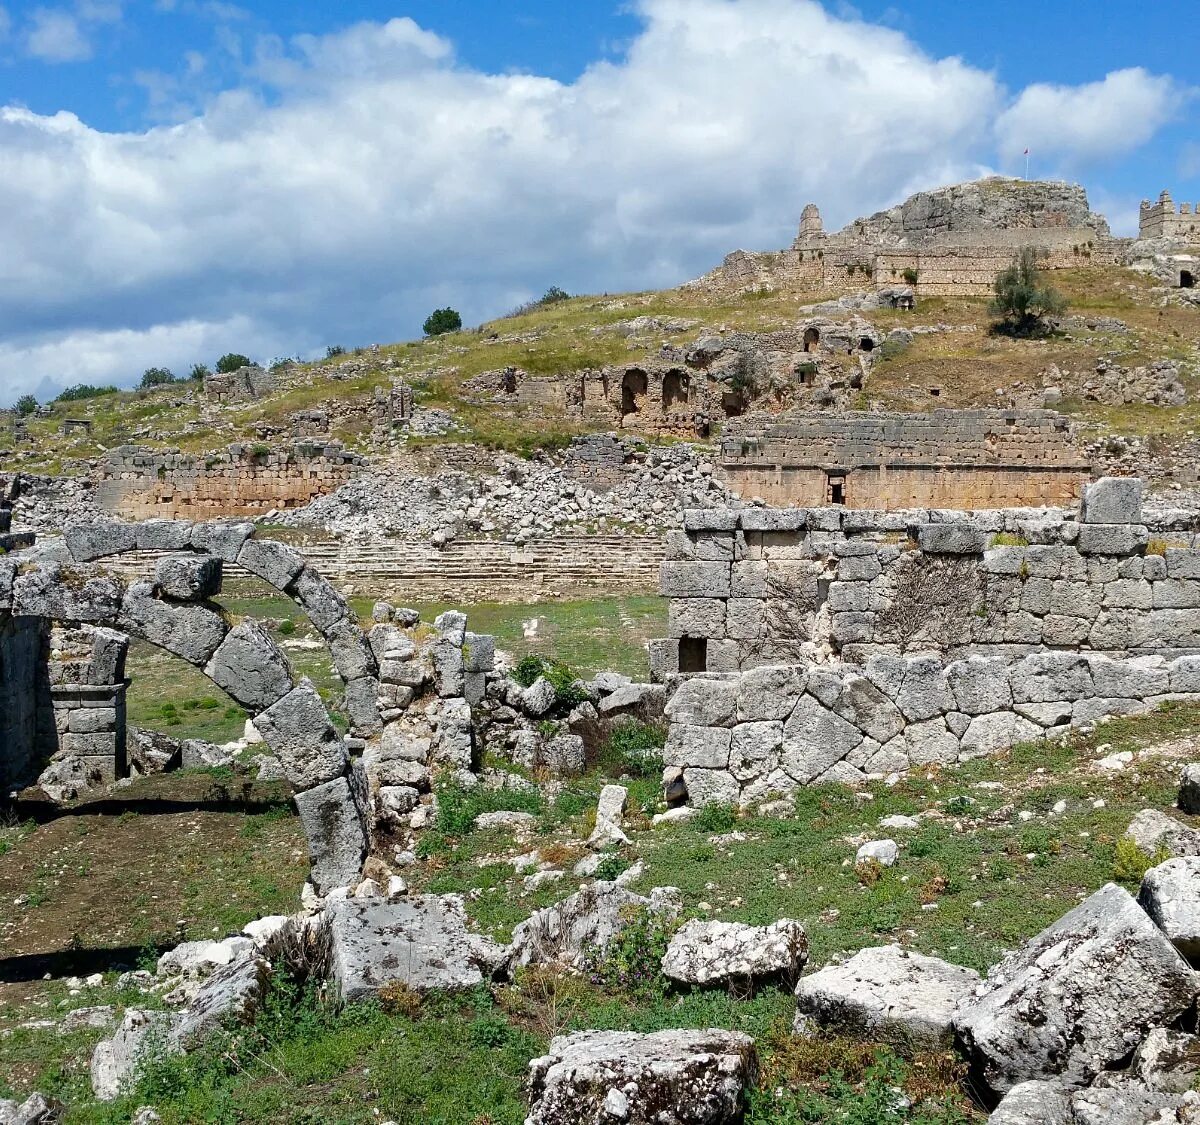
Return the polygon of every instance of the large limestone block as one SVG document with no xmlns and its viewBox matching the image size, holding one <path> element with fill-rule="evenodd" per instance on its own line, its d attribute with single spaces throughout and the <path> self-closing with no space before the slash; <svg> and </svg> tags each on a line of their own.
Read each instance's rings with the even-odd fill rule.
<svg viewBox="0 0 1200 1125">
<path fill-rule="evenodd" d="M 734 732 L 726 728 L 690 727 L 674 724 L 669 729 L 664 751 L 663 758 L 665 766 L 684 767 L 695 767 L 707 769 L 726 769 L 730 763 L 731 738 Z"/>
<path fill-rule="evenodd" d="M 1078 549 L 1082 555 L 1132 556 L 1144 548 L 1149 543 L 1149 530 L 1143 525 L 1105 524 L 1083 524 L 1079 529 Z"/>
<path fill-rule="evenodd" d="M 151 1010 L 127 1009 L 115 1035 L 98 1043 L 94 1050 L 90 1066 L 91 1083 L 96 1099 L 103 1101 L 114 1101 L 135 1079 L 137 1070 L 149 1060 L 153 1048 L 165 1048 L 174 1019 L 171 1013 Z"/>
<path fill-rule="evenodd" d="M 711 804 L 733 804 L 741 802 L 741 791 L 738 782 L 727 769 L 685 768 L 683 772 L 683 779 L 689 801 L 695 808 Z"/>
<path fill-rule="evenodd" d="M 195 1046 L 207 1035 L 232 1022 L 244 1024 L 252 1022 L 265 995 L 270 974 L 270 965 L 261 957 L 253 956 L 238 960 L 219 970 L 206 980 L 179 1016 L 170 1034 L 170 1043 L 184 1049 Z"/>
<path fill-rule="evenodd" d="M 1200 856 L 1173 858 L 1147 871 L 1143 878 L 1137 901 L 1157 926 L 1183 955 L 1194 962 L 1200 957 Z"/>
<path fill-rule="evenodd" d="M 192 524 L 188 521 L 165 519 L 151 519 L 139 523 L 135 526 L 138 550 L 181 551 L 189 547 L 191 543 Z"/>
<path fill-rule="evenodd" d="M 905 729 L 905 719 L 898 708 L 865 676 L 854 674 L 834 674 L 836 690 L 820 700 L 835 713 L 850 722 L 866 735 L 883 745 Z M 810 680 L 809 691 L 820 697 L 815 685 L 818 674 L 814 673 Z"/>
<path fill-rule="evenodd" d="M 547 964 L 575 965 L 591 951 L 603 952 L 618 933 L 628 925 L 639 910 L 670 914 L 676 909 L 675 901 L 657 891 L 647 898 L 629 891 L 612 882 L 595 882 L 563 900 L 537 911 L 514 929 L 510 961 L 514 965 Z"/>
<path fill-rule="evenodd" d="M 717 562 L 686 561 L 682 562 L 664 562 L 661 566 L 661 593 L 668 598 L 728 598 L 730 594 L 731 571 L 729 563 Z"/>
<path fill-rule="evenodd" d="M 1002 658 L 990 658 L 979 656 L 972 656 L 967 659 L 953 662 L 946 667 L 946 674 L 959 711 L 972 716 L 1008 709 L 1012 704 L 1012 693 L 1007 676 L 1008 662 Z"/>
<path fill-rule="evenodd" d="M 87 623 L 115 622 L 119 614 L 125 587 L 117 578 L 81 575 L 72 567 L 51 563 L 27 573 L 16 572 L 12 582 L 12 612 L 14 616 L 36 616 Z"/>
<path fill-rule="evenodd" d="M 306 566 L 293 582 L 287 591 L 302 607 L 316 629 L 324 635 L 340 620 L 348 616 L 349 608 L 343 596 L 314 568 Z"/>
<path fill-rule="evenodd" d="M 338 778 L 346 771 L 347 755 L 345 747 L 331 723 L 323 702 L 310 680 L 303 678 L 300 684 L 255 718 L 255 725 L 274 755 L 278 758 L 292 784 L 302 790 Z"/>
<path fill-rule="evenodd" d="M 64 528 L 64 539 L 71 557 L 78 562 L 85 562 L 134 550 L 137 545 L 136 525 L 124 523 L 109 519 L 84 519 L 67 522 Z"/>
<path fill-rule="evenodd" d="M 757 1066 L 753 1040 L 743 1033 L 711 1029 L 661 1031 L 645 1035 L 620 1031 L 584 1031 L 552 1039 L 548 1054 L 530 1062 L 529 1094 L 531 1109 L 525 1125 L 732 1125 L 742 1123 L 746 1089 L 755 1081 Z"/>
<path fill-rule="evenodd" d="M 969 555 L 977 554 L 982 555 L 987 547 L 988 535 L 978 527 L 964 523 L 935 523 L 918 526 L 918 544 L 922 552 L 929 554 Z"/>
<path fill-rule="evenodd" d="M 696 919 L 687 923 L 673 935 L 661 965 L 663 974 L 669 979 L 692 985 L 703 985 L 762 982 L 771 979 L 794 980 L 806 961 L 808 954 L 808 938 L 800 922 L 784 918 L 766 926 L 753 926 L 729 922 Z"/>
<path fill-rule="evenodd" d="M 800 699 L 784 727 L 784 738 L 781 764 L 788 774 L 802 784 L 807 784 L 845 758 L 863 742 L 864 735 L 856 726 L 826 708 L 811 696 L 806 695 Z"/>
<path fill-rule="evenodd" d="M 796 1031 L 806 1032 L 812 1022 L 823 1028 L 883 1038 L 919 1049 L 940 1049 L 952 1040 L 952 1017 L 957 1007 L 981 981 L 978 972 L 893 945 L 864 949 L 842 965 L 830 965 L 800 980 L 796 988 Z"/>
<path fill-rule="evenodd" d="M 709 679 L 697 677 L 682 681 L 666 705 L 665 714 L 672 724 L 681 724 L 687 726 L 712 727 L 731 726 L 736 719 L 738 686 L 737 679 Z"/>
<path fill-rule="evenodd" d="M 1170 1024 L 1190 1007 L 1199 989 L 1197 976 L 1130 895 L 1115 884 L 1106 885 L 992 969 L 986 981 L 960 1004 L 953 1023 L 980 1079 L 999 1094 L 1026 1080 L 1057 1077 L 1069 1085 L 1081 1085 L 1130 1054 L 1150 1028 Z"/>
<path fill-rule="evenodd" d="M 945 669 L 937 657 L 915 657 L 903 661 L 903 680 L 894 697 L 898 707 L 908 721 L 917 722 L 927 720 L 957 709 L 956 703 L 950 688 Z M 891 694 L 867 670 L 867 674 L 887 696 Z"/>
<path fill-rule="evenodd" d="M 1030 655 L 1011 666 L 1009 677 L 1015 703 L 1055 702 L 1088 698 L 1096 694 L 1087 657 L 1075 653 L 1045 652 Z"/>
<path fill-rule="evenodd" d="M 376 676 L 378 669 L 363 632 L 355 622 L 348 617 L 340 620 L 323 633 L 328 644 L 331 656 L 340 677 L 347 682 L 367 676 Z"/>
<path fill-rule="evenodd" d="M 367 839 L 360 810 L 347 778 L 340 777 L 334 780 L 297 794 L 294 798 L 308 843 L 311 866 L 310 879 L 319 894 L 325 894 L 337 887 L 351 886 L 358 881 L 367 847 Z"/>
<path fill-rule="evenodd" d="M 254 524 L 247 522 L 212 521 L 193 525 L 191 533 L 191 544 L 195 549 L 215 556 L 226 562 L 235 563 L 244 543 L 255 531 Z"/>
<path fill-rule="evenodd" d="M 221 614 L 203 605 L 182 603 L 166 603 L 155 598 L 153 585 L 146 581 L 132 583 L 126 591 L 117 623 L 120 628 L 174 654 L 199 667 L 205 666 L 223 641 L 229 628 Z"/>
<path fill-rule="evenodd" d="M 1186 765 L 1181 772 L 1177 800 L 1177 805 L 1180 810 L 1186 813 L 1195 814 L 1200 813 L 1200 762 L 1193 762 Z"/>
<path fill-rule="evenodd" d="M 222 579 L 222 560 L 213 556 L 190 554 L 178 554 L 161 557 L 155 565 L 155 582 L 163 596 L 174 600 L 189 602 L 203 601 L 220 594 Z"/>
<path fill-rule="evenodd" d="M 1140 524 L 1142 517 L 1143 483 L 1140 478 L 1128 477 L 1104 477 L 1084 485 L 1081 504 L 1080 519 L 1084 524 Z"/>
<path fill-rule="evenodd" d="M 746 721 L 782 720 L 789 716 L 804 691 L 806 680 L 805 669 L 791 666 L 764 666 L 745 672 L 738 682 L 736 695 L 738 720 Z"/>
<path fill-rule="evenodd" d="M 1096 696 L 1136 699 L 1165 694 L 1170 691 L 1169 665 L 1162 656 L 1149 656 L 1117 660 L 1100 655 L 1089 656 L 1089 666 Z"/>
<path fill-rule="evenodd" d="M 1135 815 L 1124 835 L 1134 842 L 1145 855 L 1152 857 L 1161 850 L 1173 857 L 1183 857 L 1200 856 L 1200 832 L 1159 810 L 1145 809 Z"/>
<path fill-rule="evenodd" d="M 720 599 L 673 598 L 669 603 L 668 632 L 671 637 L 693 637 L 719 639 L 726 637 L 726 600 Z"/>
<path fill-rule="evenodd" d="M 1058 1083 L 1046 1081 L 1026 1081 L 1015 1086 L 1008 1092 L 988 1119 L 987 1125 L 1077 1125 L 1071 1103 L 1071 1089 Z"/>
<path fill-rule="evenodd" d="M 778 765 L 783 741 L 783 723 L 779 721 L 742 723 L 733 729 L 728 763 L 730 771 L 739 782 L 744 783 L 771 771 Z"/>
<path fill-rule="evenodd" d="M 303 555 L 293 547 L 277 541 L 251 538 L 244 543 L 238 555 L 238 564 L 280 591 L 285 590 L 306 565 Z"/>
<path fill-rule="evenodd" d="M 204 669 L 207 675 L 241 705 L 253 714 L 266 710 L 285 696 L 293 687 L 291 670 L 285 656 L 262 626 L 248 617 L 229 632 Z"/>
<path fill-rule="evenodd" d="M 350 1002 L 369 998 L 390 981 L 397 981 L 417 992 L 468 989 L 491 979 L 505 961 L 508 949 L 483 936 L 469 931 L 467 915 L 460 895 L 422 895 L 394 901 L 379 898 L 345 899 L 327 904 L 325 915 L 329 924 L 332 947 L 332 978 L 340 1000 Z"/>
</svg>

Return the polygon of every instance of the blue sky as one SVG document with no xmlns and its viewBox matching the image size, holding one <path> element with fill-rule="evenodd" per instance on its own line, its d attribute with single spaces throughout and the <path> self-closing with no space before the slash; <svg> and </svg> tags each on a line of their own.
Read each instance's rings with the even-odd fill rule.
<svg viewBox="0 0 1200 1125">
<path fill-rule="evenodd" d="M 1194 59 L 1200 42 L 1194 3 L 941 2 L 818 4 L 810 0 L 683 0 L 382 3 L 243 0 L 7 0 L 0 26 L 0 234 L 10 252 L 0 266 L 0 403 L 30 388 L 45 396 L 76 381 L 134 382 L 146 365 L 185 366 L 232 348 L 264 358 L 415 335 L 428 308 L 451 302 L 471 321 L 494 315 L 555 283 L 582 292 L 675 284 L 708 268 L 730 249 L 784 245 L 805 201 L 818 201 L 830 227 L 897 201 L 912 190 L 995 171 L 1020 174 L 1028 145 L 1033 176 L 1077 178 L 1119 233 L 1132 233 L 1138 200 L 1169 186 L 1177 199 L 1200 200 L 1200 115 Z"/>
</svg>

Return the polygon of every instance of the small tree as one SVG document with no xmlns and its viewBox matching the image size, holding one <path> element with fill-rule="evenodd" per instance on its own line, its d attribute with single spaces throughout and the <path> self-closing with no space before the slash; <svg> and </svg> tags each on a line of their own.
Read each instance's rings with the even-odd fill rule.
<svg viewBox="0 0 1200 1125">
<path fill-rule="evenodd" d="M 342 356 L 346 354 L 346 349 L 340 345 L 331 345 L 326 347 L 326 358 L 330 359 Z"/>
<path fill-rule="evenodd" d="M 551 286 L 546 292 L 541 299 L 540 304 L 544 306 L 549 305 L 570 299 L 570 295 L 564 290 L 557 286 Z"/>
<path fill-rule="evenodd" d="M 169 369 L 158 367 L 151 367 L 144 371 L 140 385 L 143 389 L 155 387 L 176 382 L 175 376 Z"/>
<path fill-rule="evenodd" d="M 37 408 L 38 404 L 37 399 L 31 394 L 26 394 L 17 399 L 15 406 L 18 415 L 25 416 L 32 414 Z"/>
<path fill-rule="evenodd" d="M 1000 318 L 994 329 L 1015 336 L 1030 336 L 1045 330 L 1044 317 L 1062 315 L 1068 304 L 1061 294 L 1050 286 L 1038 266 L 1038 253 L 1033 247 L 1026 247 L 1014 258 L 1013 263 L 996 277 L 994 287 L 995 295 L 989 307 L 991 314 Z"/>
<path fill-rule="evenodd" d="M 200 381 L 209 376 L 211 372 L 207 365 L 201 363 L 197 363 L 192 366 L 189 374 L 189 378 L 194 381 Z"/>
<path fill-rule="evenodd" d="M 462 327 L 462 320 L 460 314 L 451 307 L 434 310 L 424 322 L 423 329 L 426 336 L 436 336 L 451 332 L 459 331 Z"/>
<path fill-rule="evenodd" d="M 227 353 L 218 359 L 216 366 L 216 372 L 223 374 L 233 373 L 243 367 L 252 366 L 252 360 L 246 356 L 236 353 Z"/>
</svg>

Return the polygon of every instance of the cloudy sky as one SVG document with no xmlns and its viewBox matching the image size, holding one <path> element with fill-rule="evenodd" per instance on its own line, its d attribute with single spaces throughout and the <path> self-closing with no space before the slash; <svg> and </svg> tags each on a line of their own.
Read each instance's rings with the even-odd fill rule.
<svg viewBox="0 0 1200 1125">
<path fill-rule="evenodd" d="M 1108 0 L 1085 20 L 1075 0 L 1013 0 L 1003 5 L 941 0 L 818 4 L 809 0 L 428 0 L 412 3 L 365 0 L 0 0 L 0 289 L 0 404 L 30 390 L 44 398 L 77 381 L 133 384 L 147 365 L 183 370 L 233 349 L 261 360 L 415 336 L 430 309 L 450 303 L 474 324 L 557 285 L 578 293 L 672 285 L 705 271 L 732 248 L 776 248 L 789 242 L 804 202 L 818 201 L 829 228 L 898 201 L 913 190 L 998 171 L 1021 174 L 1028 146 L 1033 176 L 1079 179 L 1119 233 L 1133 233 L 1138 201 L 1169 185 L 1177 199 L 1200 200 L 1200 91 L 1180 34 L 1195 37 L 1195 0 Z"/>
</svg>

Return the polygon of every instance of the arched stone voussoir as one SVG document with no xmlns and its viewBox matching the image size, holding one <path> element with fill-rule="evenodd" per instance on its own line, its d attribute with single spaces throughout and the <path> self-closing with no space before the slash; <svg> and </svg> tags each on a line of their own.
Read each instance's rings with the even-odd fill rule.
<svg viewBox="0 0 1200 1125">
<path fill-rule="evenodd" d="M 137 549 L 137 538 L 136 525 L 110 519 L 83 518 L 67 521 L 63 534 L 65 544 L 72 558 L 79 562 L 88 562 L 101 558 L 125 553 Z"/>
<path fill-rule="evenodd" d="M 246 619 L 229 631 L 204 668 L 204 673 L 247 711 L 256 714 L 269 708 L 293 690 L 295 685 L 288 660 L 263 627 L 257 621 Z"/>
<path fill-rule="evenodd" d="M 311 867 L 310 879 L 317 893 L 323 895 L 338 887 L 351 886 L 359 879 L 368 848 L 368 840 L 361 807 L 356 797 L 349 777 L 343 776 L 295 795 L 295 803 L 308 841 Z"/>
<path fill-rule="evenodd" d="M 341 620 L 350 616 L 348 603 L 341 593 L 322 575 L 309 564 L 299 574 L 285 592 L 302 607 L 315 628 L 324 636 Z"/>
<path fill-rule="evenodd" d="M 116 623 L 118 628 L 143 639 L 201 668 L 206 666 L 226 637 L 229 627 L 219 607 L 198 603 L 171 603 L 155 598 L 155 585 L 147 580 L 131 583 L 125 593 Z"/>
<path fill-rule="evenodd" d="M 296 687 L 254 718 L 255 725 L 271 751 L 278 758 L 287 777 L 297 790 L 308 790 L 341 777 L 347 772 L 349 760 L 346 748 L 333 726 L 323 702 L 310 680 L 304 677 Z"/>
<path fill-rule="evenodd" d="M 11 611 L 15 617 L 37 617 L 93 624 L 115 624 L 118 618 L 126 591 L 125 583 L 118 578 L 77 571 L 68 564 L 48 562 L 22 573 L 19 566 L 13 577 Z"/>
<path fill-rule="evenodd" d="M 252 536 L 245 541 L 239 552 L 237 561 L 244 569 L 262 579 L 278 590 L 285 591 L 305 567 L 305 559 L 301 553 L 289 545 L 273 540 L 259 540 Z"/>
<path fill-rule="evenodd" d="M 229 563 L 236 563 L 244 544 L 256 531 L 255 525 L 249 521 L 231 522 L 212 521 L 193 525 L 191 532 L 191 545 L 193 549 L 216 556 Z"/>
</svg>

